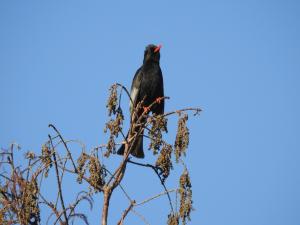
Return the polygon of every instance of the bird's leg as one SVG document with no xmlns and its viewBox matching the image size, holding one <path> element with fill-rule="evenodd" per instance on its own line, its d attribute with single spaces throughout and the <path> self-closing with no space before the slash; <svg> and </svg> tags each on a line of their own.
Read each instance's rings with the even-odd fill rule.
<svg viewBox="0 0 300 225">
<path fill-rule="evenodd" d="M 154 101 L 159 104 L 161 103 L 161 102 L 164 98 L 165 97 L 159 97 Z"/>
</svg>

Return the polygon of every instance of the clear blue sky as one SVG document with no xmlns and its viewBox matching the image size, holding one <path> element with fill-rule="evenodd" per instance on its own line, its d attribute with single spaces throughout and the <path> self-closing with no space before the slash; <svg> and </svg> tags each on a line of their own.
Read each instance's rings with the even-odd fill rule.
<svg viewBox="0 0 300 225">
<path fill-rule="evenodd" d="M 105 107 L 109 85 L 118 81 L 129 87 L 135 70 L 141 65 L 144 48 L 149 43 L 162 43 L 161 64 L 164 76 L 166 95 L 172 98 L 166 105 L 166 111 L 188 106 L 199 106 L 204 110 L 200 117 L 190 119 L 191 141 L 186 163 L 191 173 L 195 210 L 192 214 L 192 225 L 300 225 L 300 100 L 300 2 L 291 0 L 283 1 L 234 1 L 200 1 L 129 1 L 102 3 L 105 1 L 0 1 L 0 93 L 1 112 L 0 121 L 0 147 L 6 147 L 13 141 L 19 142 L 23 150 L 38 150 L 50 131 L 47 126 L 50 122 L 55 124 L 67 139 L 80 139 L 90 148 L 106 141 L 103 129 L 107 114 Z M 157 179 L 148 171 L 130 166 L 124 183 L 137 201 L 163 190 Z M 137 210 L 144 215 L 151 224 L 165 224 L 168 208 L 167 199 L 163 198 Z M 110 224 L 115 224 L 121 212 L 127 205 L 127 201 L 119 192 L 112 199 Z M 90 224 L 98 224 L 100 198 L 95 200 L 95 209 L 90 215 Z M 140 220 L 131 214 L 127 224 L 143 224 Z M 170 188 L 177 186 L 172 177 L 167 184 Z M 168 139 L 173 141 L 174 129 L 170 129 Z M 66 191 L 72 190 L 73 186 L 69 185 Z M 124 102 L 125 109 L 129 103 Z M 145 152 L 149 158 L 150 152 Z"/>
</svg>

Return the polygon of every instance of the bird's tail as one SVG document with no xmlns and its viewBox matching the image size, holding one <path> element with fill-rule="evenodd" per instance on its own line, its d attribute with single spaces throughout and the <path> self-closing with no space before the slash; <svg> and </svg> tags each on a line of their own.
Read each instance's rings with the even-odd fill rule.
<svg viewBox="0 0 300 225">
<path fill-rule="evenodd" d="M 131 153 L 134 157 L 140 158 L 144 158 L 143 143 L 143 131 L 141 135 L 136 138 L 135 137 L 135 142 L 132 144 Z M 125 144 L 121 144 L 123 145 L 118 149 L 117 154 L 122 155 L 124 154 L 125 148 Z M 127 133 L 126 139 L 128 138 L 128 134 Z"/>
</svg>

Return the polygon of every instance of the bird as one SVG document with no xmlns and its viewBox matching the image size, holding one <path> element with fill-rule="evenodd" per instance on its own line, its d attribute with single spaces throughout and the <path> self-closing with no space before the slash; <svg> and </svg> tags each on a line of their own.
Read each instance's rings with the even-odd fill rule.
<svg viewBox="0 0 300 225">
<path fill-rule="evenodd" d="M 145 47 L 143 62 L 142 66 L 137 70 L 134 76 L 131 87 L 130 98 L 130 105 L 131 123 L 135 123 L 140 116 L 145 112 L 147 114 L 151 112 L 154 114 L 159 115 L 164 113 L 164 92 L 163 77 L 162 72 L 160 66 L 160 50 L 162 46 L 160 45 L 149 44 Z M 131 148 L 130 154 L 137 158 L 144 158 L 143 143 L 143 131 L 135 140 Z M 124 154 L 125 144 L 122 144 L 120 148 L 118 149 L 117 154 L 122 155 Z M 142 105 L 135 115 L 133 115 L 134 111 L 138 105 L 143 99 Z M 151 108 L 148 107 L 156 100 L 156 104 L 153 104 Z M 139 128 L 135 128 L 134 132 L 138 132 Z M 145 118 L 141 123 L 145 122 Z M 130 131 L 129 131 L 126 137 L 127 138 Z"/>
</svg>

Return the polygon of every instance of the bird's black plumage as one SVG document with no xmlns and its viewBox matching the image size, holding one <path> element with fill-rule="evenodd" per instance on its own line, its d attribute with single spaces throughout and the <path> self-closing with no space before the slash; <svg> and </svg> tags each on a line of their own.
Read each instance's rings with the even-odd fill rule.
<svg viewBox="0 0 300 225">
<path fill-rule="evenodd" d="M 133 79 L 130 93 L 131 97 L 130 108 L 131 116 L 138 103 L 144 99 L 142 107 L 147 107 L 151 104 L 157 99 L 164 96 L 163 79 L 162 73 L 159 62 L 160 58 L 160 46 L 156 46 L 152 44 L 147 46 L 145 50 L 144 55 L 143 65 L 137 70 Z M 143 132 L 136 140 L 133 144 L 131 151 L 132 155 L 138 158 L 144 158 L 143 143 Z M 164 100 L 161 100 L 161 102 L 153 105 L 150 110 L 152 113 L 159 114 L 164 114 Z M 125 148 L 124 143 L 120 148 L 117 153 L 123 156 Z M 143 113 L 142 109 L 137 112 L 137 116 L 131 117 L 136 119 Z M 132 123 L 137 122 L 133 120 Z"/>
</svg>

